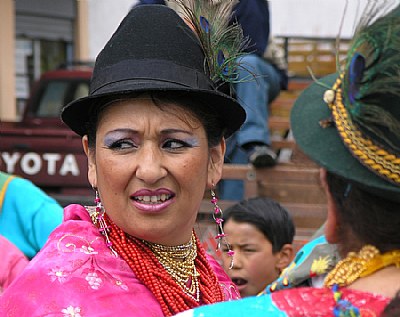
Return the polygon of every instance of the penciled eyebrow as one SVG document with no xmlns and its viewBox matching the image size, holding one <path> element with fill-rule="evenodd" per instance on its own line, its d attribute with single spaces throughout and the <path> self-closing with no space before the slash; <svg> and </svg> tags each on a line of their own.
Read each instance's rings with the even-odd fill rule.
<svg viewBox="0 0 400 317">
<path fill-rule="evenodd" d="M 108 132 L 107 133 L 107 134 L 112 133 L 134 134 L 138 134 L 141 133 L 137 130 L 128 128 L 117 128 L 119 129 L 112 130 Z M 170 128 L 172 129 L 166 129 L 161 131 L 161 134 L 168 134 L 181 133 L 189 135 L 193 135 L 192 131 L 190 131 L 182 129 L 176 129 Z"/>
<path fill-rule="evenodd" d="M 192 131 L 185 130 L 181 129 L 166 129 L 161 131 L 162 134 L 168 134 L 181 133 L 189 135 L 193 135 Z"/>
</svg>

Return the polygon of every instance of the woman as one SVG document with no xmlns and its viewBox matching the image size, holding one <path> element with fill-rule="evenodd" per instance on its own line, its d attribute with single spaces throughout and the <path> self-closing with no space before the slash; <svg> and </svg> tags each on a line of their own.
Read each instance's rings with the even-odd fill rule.
<svg viewBox="0 0 400 317">
<path fill-rule="evenodd" d="M 222 258 L 225 271 L 239 289 L 241 297 L 254 296 L 263 291 L 266 286 L 278 278 L 281 271 L 286 268 L 293 258 L 293 241 L 295 230 L 293 222 L 288 211 L 275 201 L 266 197 L 255 197 L 250 199 L 241 201 L 225 210 L 223 218 L 223 226 L 225 233 L 229 238 L 229 244 L 234 252 L 234 262 L 233 266 L 230 270 L 231 259 L 228 254 L 228 247 L 223 247 L 224 252 Z"/>
<path fill-rule="evenodd" d="M 327 196 L 328 213 L 325 232 L 328 242 L 337 245 L 341 258 L 324 279 L 324 287 L 294 288 L 256 297 L 252 297 L 237 301 L 206 306 L 182 313 L 181 316 L 297 316 L 380 316 L 388 304 L 400 289 L 400 82 L 400 7 L 397 2 L 386 1 L 379 4 L 371 2 L 363 15 L 363 23 L 358 29 L 341 72 L 324 78 L 307 88 L 297 100 L 291 114 L 291 124 L 297 144 L 315 161 L 321 165 L 321 180 Z M 321 274 L 328 268 L 332 258 L 327 256 L 314 262 L 310 267 Z M 386 10 L 382 17 L 380 10 Z"/>
<path fill-rule="evenodd" d="M 132 9 L 97 58 L 91 83 L 90 95 L 72 102 L 63 109 L 62 120 L 74 131 L 82 136 L 83 147 L 88 159 L 88 178 L 96 193 L 96 208 L 88 208 L 78 205 L 71 205 L 65 209 L 64 222 L 52 235 L 41 253 L 34 259 L 25 272 L 2 297 L 0 304 L 0 315 L 15 316 L 168 316 L 199 305 L 239 298 L 237 290 L 218 263 L 205 253 L 193 229 L 197 213 L 206 188 L 212 189 L 221 177 L 225 145 L 224 138 L 240 127 L 246 117 L 244 111 L 235 100 L 218 90 L 219 80 L 228 74 L 219 74 L 209 67 L 212 61 L 205 58 L 203 45 L 188 25 L 172 10 L 165 6 L 143 5 Z M 228 59 L 219 61 L 222 71 L 232 67 Z M 214 22 L 202 16 L 203 25 Z M 185 7 L 191 13 L 192 7 Z"/>
</svg>

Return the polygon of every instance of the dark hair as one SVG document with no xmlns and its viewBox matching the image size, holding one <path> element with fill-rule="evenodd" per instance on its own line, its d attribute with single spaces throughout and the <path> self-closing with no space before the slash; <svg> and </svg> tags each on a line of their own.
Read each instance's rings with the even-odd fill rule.
<svg viewBox="0 0 400 317">
<path fill-rule="evenodd" d="M 337 207 L 339 220 L 340 224 L 338 228 L 339 248 L 342 254 L 346 254 L 350 251 L 356 251 L 366 244 L 370 244 L 375 246 L 382 252 L 400 248 L 400 204 L 396 202 L 377 196 L 371 193 L 335 174 L 328 172 L 327 177 L 328 186 Z"/>
<path fill-rule="evenodd" d="M 202 100 L 196 99 L 184 93 L 174 92 L 160 92 L 151 92 L 149 97 L 153 100 L 154 104 L 165 111 L 168 111 L 168 106 L 163 105 L 166 103 L 173 103 L 191 112 L 202 124 L 206 132 L 209 147 L 214 147 L 220 142 L 225 132 L 221 119 L 213 109 L 213 107 Z M 111 96 L 107 99 L 101 100 L 102 106 L 95 105 L 91 108 L 95 109 L 91 113 L 89 122 L 87 123 L 86 130 L 88 135 L 89 147 L 94 148 L 96 140 L 96 133 L 99 115 L 104 109 L 115 101 L 128 99 L 138 97 L 138 93 L 134 95 Z"/>
<path fill-rule="evenodd" d="M 399 317 L 400 315 L 400 290 L 393 298 L 385 308 L 381 316 L 382 317 Z"/>
<path fill-rule="evenodd" d="M 292 244 L 295 233 L 295 228 L 291 217 L 288 211 L 277 202 L 267 197 L 257 197 L 244 200 L 226 209 L 223 215 L 223 223 L 230 219 L 239 222 L 252 224 L 264 234 L 266 238 L 272 243 L 272 249 L 274 253 L 280 251 L 285 244 Z"/>
</svg>

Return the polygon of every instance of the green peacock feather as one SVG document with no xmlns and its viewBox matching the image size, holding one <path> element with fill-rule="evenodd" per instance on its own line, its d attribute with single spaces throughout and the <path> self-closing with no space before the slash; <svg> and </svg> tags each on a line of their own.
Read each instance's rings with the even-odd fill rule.
<svg viewBox="0 0 400 317">
<path fill-rule="evenodd" d="M 174 0 L 181 8 L 185 20 L 192 28 L 197 35 L 201 43 L 205 56 L 205 68 L 210 75 L 210 77 L 217 85 L 221 85 L 226 82 L 234 83 L 238 81 L 237 71 L 239 66 L 236 59 L 244 54 L 243 51 L 248 44 L 248 40 L 243 35 L 241 27 L 237 24 L 229 24 L 233 7 L 238 2 L 234 0 Z"/>
<path fill-rule="evenodd" d="M 400 106 L 397 102 L 400 96 L 400 6 L 398 1 L 380 0 L 374 0 L 367 3 L 354 34 L 342 71 L 345 73 L 344 88 L 345 105 L 351 116 L 353 121 L 365 130 L 375 135 L 391 147 L 399 151 L 400 145 L 393 142 L 400 134 L 400 122 L 391 114 L 399 111 Z M 384 135 L 398 136 L 388 138 Z"/>
</svg>

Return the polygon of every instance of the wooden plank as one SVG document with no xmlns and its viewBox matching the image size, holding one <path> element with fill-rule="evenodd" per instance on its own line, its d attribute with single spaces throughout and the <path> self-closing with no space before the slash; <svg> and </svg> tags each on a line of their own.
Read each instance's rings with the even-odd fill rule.
<svg viewBox="0 0 400 317">
<path fill-rule="evenodd" d="M 281 163 L 271 168 L 260 168 L 256 170 L 257 180 L 267 182 L 274 182 L 280 179 L 283 181 L 294 181 L 300 183 L 319 183 L 319 168 L 315 167 L 300 167 L 290 163 L 285 164 Z"/>
<path fill-rule="evenodd" d="M 292 140 L 272 140 L 271 145 L 274 150 L 283 149 L 292 149 L 292 150 L 296 148 L 296 143 Z"/>
<path fill-rule="evenodd" d="M 289 212 L 296 227 L 299 228 L 304 228 L 316 230 L 325 222 L 327 212 L 326 208 L 326 204 L 305 204 L 299 203 L 297 204 L 292 202 L 288 203 L 282 202 L 280 204 Z M 206 221 L 212 221 L 213 206 L 209 199 L 203 199 L 200 207 L 198 219 Z M 237 203 L 237 201 L 225 201 L 221 200 L 218 204 L 223 211 L 233 205 Z"/>
<path fill-rule="evenodd" d="M 289 203 L 282 202 L 281 204 L 291 215 L 294 223 L 297 228 L 311 228 L 315 230 L 322 226 L 322 224 L 326 221 L 327 215 L 327 204 L 315 204 L 311 203 L 309 204 L 289 202 Z"/>
<path fill-rule="evenodd" d="M 288 61 L 288 71 L 291 76 L 305 78 L 312 78 L 307 67 L 309 67 L 315 76 L 320 77 L 333 73 L 337 71 L 337 58 L 340 62 L 345 57 L 350 43 L 342 40 L 338 48 L 335 39 L 307 39 L 309 40 L 290 38 L 287 41 L 287 51 L 286 53 Z"/>
<path fill-rule="evenodd" d="M 270 109 L 269 109 L 271 114 L 275 114 L 279 113 L 280 114 L 282 113 L 289 114 L 291 110 L 296 99 L 297 98 L 288 98 L 278 97 L 277 99 L 273 101 L 270 105 Z"/>
<path fill-rule="evenodd" d="M 289 129 L 290 127 L 290 123 L 289 118 L 274 116 L 270 116 L 269 121 L 269 125 L 270 129 L 274 130 L 279 129 Z"/>
<path fill-rule="evenodd" d="M 282 183 L 277 183 L 268 185 L 264 182 L 260 182 L 257 187 L 258 191 L 258 196 L 265 196 L 270 197 L 282 203 L 287 202 L 295 203 L 312 204 L 316 203 L 321 204 L 326 202 L 326 199 L 324 193 L 319 186 L 313 185 L 302 184 Z"/>
<path fill-rule="evenodd" d="M 274 182 L 278 179 L 285 181 L 295 181 L 299 183 L 315 183 L 319 184 L 319 169 L 317 166 L 313 167 L 303 166 L 299 167 L 290 163 L 282 163 L 273 167 L 256 169 L 249 164 L 245 165 L 239 164 L 224 164 L 222 176 L 223 179 L 241 179 L 249 181 L 255 181 Z"/>
<path fill-rule="evenodd" d="M 240 180 L 244 180 L 244 187 L 245 197 L 252 197 L 257 195 L 258 189 L 258 185 L 256 181 L 255 170 L 250 164 L 246 165 L 236 164 L 224 164 L 222 175 L 222 179 Z"/>
<path fill-rule="evenodd" d="M 322 204 L 326 203 L 326 198 L 319 182 L 319 167 L 297 166 L 289 163 L 287 164 L 281 163 L 273 167 L 256 169 L 249 165 L 245 165 L 225 164 L 223 170 L 223 179 L 237 179 L 244 180 L 246 197 L 261 196 L 265 196 L 270 197 L 280 202 L 285 202 L 318 204 Z"/>
<path fill-rule="evenodd" d="M 243 164 L 224 164 L 223 169 L 222 178 L 225 179 L 241 179 L 249 181 L 255 181 L 255 169 L 249 164 L 245 165 Z"/>
<path fill-rule="evenodd" d="M 298 92 L 303 90 L 307 88 L 313 81 L 310 79 L 303 79 L 289 78 L 288 88 L 288 92 Z M 282 91 L 281 94 L 285 92 L 286 91 Z"/>
<path fill-rule="evenodd" d="M 279 164 L 272 168 L 257 169 L 257 183 L 258 195 L 270 197 L 282 203 L 286 202 L 310 204 L 326 204 L 326 198 L 319 182 L 319 168 L 316 166 L 299 166 L 289 163 L 287 164 Z"/>
</svg>

